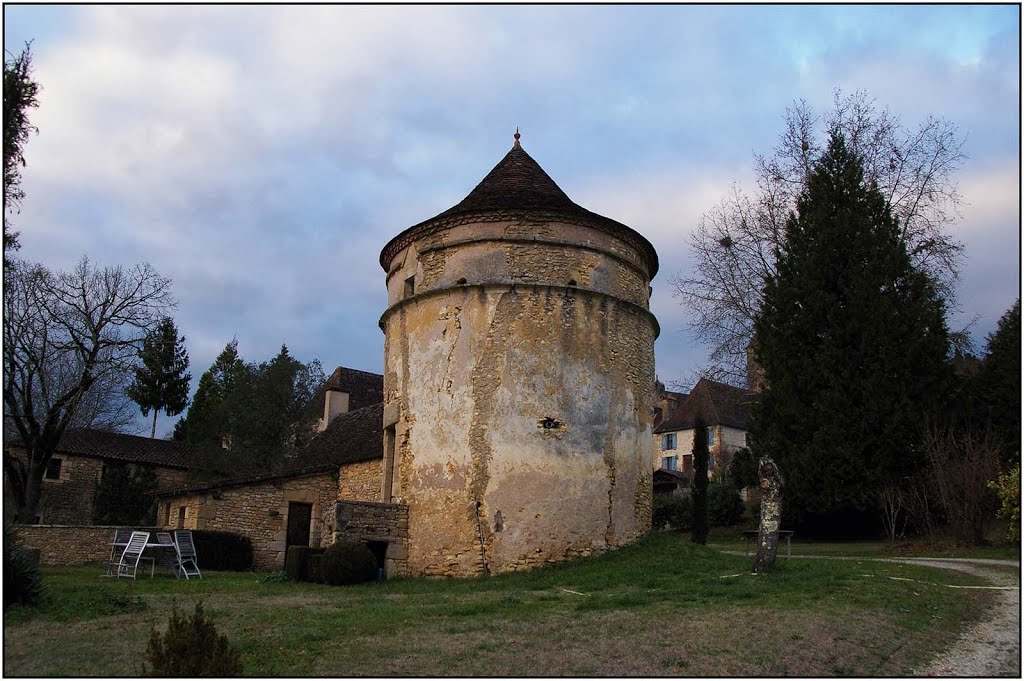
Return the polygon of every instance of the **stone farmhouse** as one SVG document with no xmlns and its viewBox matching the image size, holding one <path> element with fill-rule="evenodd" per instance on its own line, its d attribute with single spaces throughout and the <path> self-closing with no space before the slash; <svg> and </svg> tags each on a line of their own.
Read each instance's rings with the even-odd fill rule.
<svg viewBox="0 0 1024 681">
<path fill-rule="evenodd" d="M 384 376 L 338 369 L 324 388 L 321 432 L 277 472 L 162 488 L 159 494 L 158 524 L 166 528 L 229 530 L 252 538 L 257 569 L 280 569 L 289 544 L 327 545 L 341 540 L 366 542 L 389 575 L 470 576 L 530 568 L 631 543 L 650 530 L 652 496 L 652 450 L 655 408 L 654 343 L 660 327 L 649 310 L 650 284 L 659 267 L 654 247 L 634 229 L 576 205 L 520 145 L 518 131 L 512 149 L 459 204 L 396 235 L 380 252 L 389 301 L 379 322 L 384 335 Z"/>
<path fill-rule="evenodd" d="M 123 465 L 152 468 L 156 474 L 158 487 L 169 487 L 181 485 L 187 480 L 194 453 L 193 448 L 185 443 L 136 436 L 85 428 L 66 430 L 44 474 L 40 495 L 38 523 L 53 525 L 86 525 L 92 523 L 94 494 L 105 472 L 110 466 Z M 16 504 L 5 473 L 4 480 L 4 521 L 9 522 L 15 520 Z M 24 451 L 16 440 L 5 447 L 14 458 L 25 459 Z"/>
<path fill-rule="evenodd" d="M 672 414 L 654 428 L 654 450 L 653 467 L 659 474 L 655 479 L 663 485 L 675 480 L 685 487 L 687 478 L 692 477 L 693 466 L 692 457 L 694 430 L 698 416 L 702 414 L 708 429 L 709 458 L 709 474 L 724 471 L 730 463 L 732 453 L 748 445 L 746 439 L 750 418 L 750 408 L 754 395 L 751 391 L 701 378 Z"/>
</svg>

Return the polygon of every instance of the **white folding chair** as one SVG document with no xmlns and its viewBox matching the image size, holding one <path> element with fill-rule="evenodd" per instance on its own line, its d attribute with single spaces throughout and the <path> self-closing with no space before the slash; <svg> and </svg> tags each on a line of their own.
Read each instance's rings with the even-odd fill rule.
<svg viewBox="0 0 1024 681">
<path fill-rule="evenodd" d="M 176 571 L 178 563 L 177 558 L 177 548 L 170 532 L 156 532 L 156 539 L 161 548 L 154 560 L 163 567 L 166 567 L 172 571 Z"/>
<path fill-rule="evenodd" d="M 105 576 L 115 576 L 117 567 L 124 549 L 129 541 L 132 533 L 132 529 L 127 527 L 116 527 L 109 555 Z"/>
<path fill-rule="evenodd" d="M 179 578 L 182 573 L 188 579 L 193 576 L 197 576 L 202 580 L 202 576 L 197 561 L 197 556 L 193 541 L 191 530 L 174 530 L 174 539 L 176 548 L 177 562 L 176 566 Z"/>
<path fill-rule="evenodd" d="M 150 532 L 133 531 L 118 564 L 116 576 L 119 578 L 123 576 L 135 579 L 139 562 L 142 558 L 142 554 L 149 540 Z"/>
</svg>

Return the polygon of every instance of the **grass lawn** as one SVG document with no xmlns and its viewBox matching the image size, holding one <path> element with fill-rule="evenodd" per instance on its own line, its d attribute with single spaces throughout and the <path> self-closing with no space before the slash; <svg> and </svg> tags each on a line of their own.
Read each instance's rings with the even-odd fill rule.
<svg viewBox="0 0 1024 681">
<path fill-rule="evenodd" d="M 169 576 L 119 582 L 101 578 L 97 567 L 46 568 L 47 600 L 36 609 L 9 608 L 4 621 L 4 674 L 18 676 L 140 676 L 150 629 L 165 627 L 173 603 L 190 613 L 197 600 L 242 653 L 246 675 L 319 676 L 374 675 L 505 675 L 528 676 L 589 675 L 837 675 L 878 676 L 907 675 L 983 612 L 993 592 L 946 587 L 981 583 L 970 576 L 915 566 L 852 561 L 782 561 L 770 575 L 750 576 L 748 560 L 706 547 L 696 547 L 680 534 L 656 533 L 636 545 L 601 556 L 525 573 L 461 580 L 406 579 L 348 587 L 262 582 L 258 574 L 210 572 L 203 581 L 178 581 Z"/>
<path fill-rule="evenodd" d="M 976 558 L 1011 560 L 1021 561 L 1021 545 L 999 542 L 1005 531 L 990 535 L 991 546 L 959 547 L 951 540 L 929 543 L 923 541 L 911 542 L 899 542 L 893 545 L 886 541 L 814 541 L 795 536 L 792 540 L 793 555 L 858 556 L 878 558 L 913 557 Z M 713 548 L 725 551 L 744 551 L 746 546 L 741 532 L 746 526 L 712 528 L 708 542 Z M 780 541 L 779 547 L 780 555 L 785 555 L 786 541 Z M 750 552 L 756 551 L 756 541 L 750 541 Z M 756 525 L 750 525 L 750 529 L 756 529 Z"/>
</svg>

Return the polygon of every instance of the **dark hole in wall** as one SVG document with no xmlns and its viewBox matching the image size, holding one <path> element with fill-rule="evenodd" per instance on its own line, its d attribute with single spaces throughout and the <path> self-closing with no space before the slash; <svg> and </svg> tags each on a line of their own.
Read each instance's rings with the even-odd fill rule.
<svg viewBox="0 0 1024 681">
<path fill-rule="evenodd" d="M 546 430 L 555 429 L 561 428 L 563 424 L 556 419 L 549 417 L 545 417 L 539 421 L 539 425 Z"/>
<path fill-rule="evenodd" d="M 459 278 L 456 283 L 459 285 L 466 285 L 467 283 L 467 279 L 465 278 Z"/>
<path fill-rule="evenodd" d="M 377 560 L 377 580 L 384 580 L 385 560 L 388 542 L 382 541 L 369 541 L 365 544 Z"/>
<path fill-rule="evenodd" d="M 577 286 L 577 283 L 575 279 L 570 279 L 568 283 L 569 286 L 573 287 Z"/>
</svg>

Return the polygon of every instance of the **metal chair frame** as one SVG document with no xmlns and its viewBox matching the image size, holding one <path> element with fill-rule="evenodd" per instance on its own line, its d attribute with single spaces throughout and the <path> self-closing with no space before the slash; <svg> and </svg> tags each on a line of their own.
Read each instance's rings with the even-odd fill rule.
<svg viewBox="0 0 1024 681">
<path fill-rule="evenodd" d="M 131 527 L 117 527 L 115 531 L 114 537 L 112 542 L 109 556 L 106 567 L 106 573 L 101 576 L 110 577 L 116 576 L 116 569 L 119 563 L 125 547 L 116 544 L 127 544 L 133 531 Z"/>
<path fill-rule="evenodd" d="M 177 559 L 177 563 L 176 567 L 178 578 L 184 573 L 186 580 L 193 576 L 197 576 L 202 579 L 201 572 L 198 565 L 196 552 L 193 541 L 191 530 L 174 530 L 174 541 L 176 549 Z M 192 569 L 188 568 L 191 563 Z"/>
<path fill-rule="evenodd" d="M 142 554 L 149 540 L 150 532 L 133 531 L 128 543 L 123 552 L 119 561 L 116 574 L 117 578 L 126 577 L 136 578 L 138 565 L 142 558 Z M 151 567 L 151 576 L 153 571 Z M 150 557 L 148 560 L 153 561 Z"/>
</svg>

